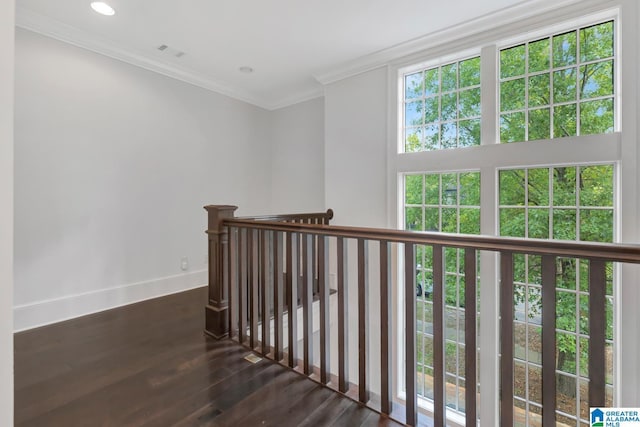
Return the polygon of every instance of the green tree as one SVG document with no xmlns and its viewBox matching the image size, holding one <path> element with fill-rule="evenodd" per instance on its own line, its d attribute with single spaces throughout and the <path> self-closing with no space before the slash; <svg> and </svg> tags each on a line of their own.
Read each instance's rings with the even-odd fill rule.
<svg viewBox="0 0 640 427">
<path fill-rule="evenodd" d="M 614 23 L 607 22 L 503 49 L 500 53 L 500 142 L 515 142 L 614 132 Z M 613 169 L 612 165 L 502 170 L 499 175 L 500 235 L 527 238 L 611 242 L 613 238 Z M 406 151 L 417 151 L 480 144 L 480 59 L 472 58 L 407 76 L 406 129 Z M 474 234 L 480 233 L 480 186 L 478 173 L 407 175 L 405 183 L 406 229 Z M 576 379 L 570 375 L 587 376 L 588 340 L 580 335 L 588 335 L 588 261 L 560 257 L 557 261 L 557 363 L 559 392 L 575 398 Z M 527 304 L 529 320 L 540 317 L 541 257 L 514 256 L 514 305 Z M 464 266 L 457 249 L 448 249 L 445 254 L 445 305 L 458 310 L 464 307 L 458 296 L 464 293 Z M 418 273 L 418 282 L 427 283 L 433 280 L 431 247 L 418 249 L 417 261 L 422 267 Z M 612 265 L 607 265 L 607 340 L 613 340 Z M 447 346 L 447 357 L 455 361 L 455 347 Z"/>
</svg>

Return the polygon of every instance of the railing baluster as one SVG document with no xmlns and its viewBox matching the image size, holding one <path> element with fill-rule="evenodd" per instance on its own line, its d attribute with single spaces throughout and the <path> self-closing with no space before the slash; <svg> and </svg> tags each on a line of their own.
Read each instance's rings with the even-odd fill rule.
<svg viewBox="0 0 640 427">
<path fill-rule="evenodd" d="M 271 311 L 270 302 L 273 279 L 272 255 L 270 249 L 271 248 L 270 239 L 271 232 L 267 230 L 261 230 L 261 260 L 262 274 L 261 276 L 262 296 L 262 355 L 267 356 L 270 352 L 270 327 Z"/>
<path fill-rule="evenodd" d="M 406 411 L 406 424 L 412 426 L 417 425 L 417 410 L 416 387 L 417 380 L 416 371 L 416 274 L 415 245 L 412 243 L 405 243 L 405 308 L 405 362 Z"/>
<path fill-rule="evenodd" d="M 477 381 L 476 356 L 477 352 L 476 331 L 477 327 L 476 318 L 477 317 L 476 302 L 477 274 L 476 249 L 466 248 L 465 251 L 465 356 L 465 405 L 466 427 L 477 427 L 477 410 L 476 399 Z"/>
<path fill-rule="evenodd" d="M 370 398 L 368 384 L 369 354 L 368 348 L 369 344 L 368 321 L 368 289 L 369 285 L 368 262 L 368 242 L 363 239 L 358 239 L 358 325 L 359 329 L 358 333 L 359 361 L 359 401 L 366 404 Z"/>
<path fill-rule="evenodd" d="M 444 259 L 443 252 L 444 248 L 440 245 L 433 245 L 433 345 L 434 353 L 433 360 L 434 366 L 433 370 L 434 380 L 434 425 L 439 426 L 444 426 L 446 418 L 445 368 L 444 335 L 444 311 L 445 297 L 444 286 L 445 282 L 444 277 Z"/>
<path fill-rule="evenodd" d="M 233 338 L 236 330 L 238 326 L 236 300 L 237 300 L 238 278 L 238 228 L 229 227 L 229 248 L 228 265 L 229 289 L 228 293 L 229 303 L 229 338 Z"/>
<path fill-rule="evenodd" d="M 348 355 L 348 288 L 348 252 L 345 247 L 345 241 L 343 237 L 337 237 L 337 276 L 338 298 L 338 356 L 339 370 L 338 387 L 339 391 L 345 393 L 349 390 Z"/>
<path fill-rule="evenodd" d="M 500 290 L 501 338 L 501 411 L 500 415 L 501 419 L 501 426 L 506 427 L 513 426 L 513 393 L 514 389 L 513 382 L 513 313 L 514 309 L 513 288 L 513 254 L 510 252 L 501 252 L 501 275 Z"/>
<path fill-rule="evenodd" d="M 287 233 L 287 259 L 286 263 L 287 267 L 287 287 L 289 291 L 288 307 L 288 358 L 289 366 L 293 368 L 297 366 L 297 312 L 298 290 L 298 243 L 299 241 L 297 233 Z"/>
<path fill-rule="evenodd" d="M 239 342 L 243 345 L 246 339 L 247 323 L 247 292 L 248 288 L 247 273 L 247 229 L 244 228 L 239 229 L 238 244 L 238 249 L 240 265 L 240 273 L 239 271 L 240 282 L 238 287 L 239 319 Z"/>
<path fill-rule="evenodd" d="M 542 258 L 542 407 L 542 419 L 543 425 L 555 425 L 556 393 L 556 289 L 556 257 L 552 255 L 544 255 Z"/>
<path fill-rule="evenodd" d="M 302 249 L 303 256 L 302 269 L 302 295 L 303 317 L 303 370 L 306 375 L 311 375 L 313 366 L 313 318 L 312 314 L 313 294 L 313 264 L 312 260 L 313 252 L 312 248 L 313 236 L 305 233 L 302 237 L 303 248 Z"/>
<path fill-rule="evenodd" d="M 249 285 L 251 289 L 249 293 L 250 301 L 250 345 L 252 350 L 257 348 L 258 342 L 258 331 L 259 309 L 259 245 L 258 230 L 254 229 L 249 229 L 248 231 L 250 275 Z"/>
<path fill-rule="evenodd" d="M 391 304 L 391 292 L 390 288 L 391 280 L 391 242 L 381 241 L 380 244 L 380 317 L 381 333 L 380 337 L 381 345 L 381 413 L 389 415 L 392 409 L 392 383 L 390 375 L 392 371 L 391 364 L 391 349 L 389 336 L 391 331 L 391 312 L 389 308 Z"/>
<path fill-rule="evenodd" d="M 605 368 L 606 364 L 605 357 L 606 300 L 606 285 L 605 262 L 601 260 L 590 260 L 589 265 L 589 364 L 589 407 L 605 407 Z"/>
<path fill-rule="evenodd" d="M 312 235 L 312 258 L 311 256 L 312 264 L 311 273 L 312 279 L 312 295 L 316 296 L 320 294 L 319 274 L 318 270 L 319 266 L 318 263 L 319 253 L 318 240 L 322 238 L 322 236 Z"/>
<path fill-rule="evenodd" d="M 274 231 L 272 237 L 273 253 L 272 257 L 273 261 L 272 267 L 274 296 L 274 360 L 279 361 L 283 359 L 283 343 L 284 339 L 283 322 L 284 299 L 283 284 L 283 233 Z"/>
<path fill-rule="evenodd" d="M 324 236 L 318 236 L 317 240 L 318 248 L 318 278 L 320 305 L 320 380 L 322 384 L 327 384 L 330 379 L 330 371 L 329 367 L 330 353 L 329 345 L 330 321 L 329 303 L 330 294 L 328 265 L 329 253 L 328 237 Z"/>
</svg>

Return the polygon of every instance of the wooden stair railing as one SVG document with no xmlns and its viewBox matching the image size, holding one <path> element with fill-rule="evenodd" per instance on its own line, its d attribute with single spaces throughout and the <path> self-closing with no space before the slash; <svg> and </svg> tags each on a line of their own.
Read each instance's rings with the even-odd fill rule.
<svg viewBox="0 0 640 427">
<path fill-rule="evenodd" d="M 233 218 L 234 206 L 206 206 L 209 216 L 209 302 L 206 308 L 206 333 L 216 338 L 231 337 L 262 355 L 301 371 L 313 379 L 371 407 L 368 372 L 369 362 L 368 292 L 380 292 L 380 373 L 381 383 L 379 407 L 372 408 L 409 425 L 416 425 L 418 421 L 416 355 L 416 244 L 433 247 L 433 379 L 434 383 L 433 410 L 434 426 L 444 426 L 446 421 L 445 383 L 444 288 L 444 248 L 464 249 L 465 271 L 465 418 L 467 427 L 477 426 L 476 306 L 477 251 L 495 251 L 500 255 L 500 331 L 501 335 L 500 422 L 502 426 L 513 426 L 514 405 L 513 392 L 514 353 L 513 254 L 542 255 L 542 349 L 543 425 L 555 425 L 556 395 L 556 320 L 555 315 L 556 261 L 559 256 L 589 260 L 589 407 L 602 407 L 605 403 L 605 262 L 640 263 L 640 246 L 630 245 L 557 241 L 336 226 L 327 225 L 333 213 L 269 216 L 248 218 Z M 403 248 L 403 270 L 405 340 L 404 344 L 406 397 L 404 418 L 393 412 L 391 350 L 391 309 L 384 301 L 391 301 L 393 253 L 399 254 Z M 329 281 L 329 257 L 334 257 L 336 264 L 338 369 L 330 370 Z M 318 373 L 312 362 L 312 298 L 315 276 L 318 286 L 320 363 Z M 347 299 L 348 240 L 356 240 L 357 272 L 357 302 Z M 284 336 L 285 307 L 295 307 L 299 291 L 295 277 L 301 277 L 302 355 L 298 355 L 297 310 L 287 309 L 288 335 Z M 348 348 L 348 312 L 351 308 L 357 310 L 358 326 L 357 355 Z M 369 262 L 379 263 L 379 290 L 370 289 Z M 358 357 L 358 374 L 351 376 L 348 371 L 349 357 Z M 370 259 L 369 250 L 372 244 L 379 247 L 377 259 Z M 357 393 L 350 393 L 350 380 L 358 378 Z M 329 239 L 335 240 L 335 253 L 329 253 Z M 269 339 L 273 322 L 273 344 Z"/>
</svg>

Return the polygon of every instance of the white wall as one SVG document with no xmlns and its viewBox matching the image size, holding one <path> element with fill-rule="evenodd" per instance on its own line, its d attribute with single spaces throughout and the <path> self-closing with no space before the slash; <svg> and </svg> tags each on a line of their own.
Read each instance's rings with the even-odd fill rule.
<svg viewBox="0 0 640 427">
<path fill-rule="evenodd" d="M 270 209 L 270 143 L 264 134 L 270 112 L 19 28 L 16 41 L 15 166 L 15 326 L 18 330 L 205 283 L 206 223 L 205 204 L 238 204 L 240 214 L 262 213 Z M 180 267 L 182 256 L 187 256 L 191 266 L 186 273 Z"/>
<path fill-rule="evenodd" d="M 318 98 L 270 112 L 272 152 L 272 209 L 278 213 L 309 212 L 322 211 L 326 209 L 324 205 L 324 98 Z"/>
<path fill-rule="evenodd" d="M 13 170 L 14 166 L 13 153 L 14 148 L 13 135 L 14 47 L 14 8 L 16 3 L 12 0 L 0 2 L 0 69 L 0 425 L 7 426 L 13 425 L 13 322 L 12 314 L 13 262 Z"/>
<path fill-rule="evenodd" d="M 334 225 L 343 225 L 373 227 L 387 227 L 387 86 L 387 66 L 328 85 L 325 89 L 325 205 L 335 211 Z M 349 330 L 349 362 L 350 382 L 358 383 L 357 298 L 357 247 L 354 240 L 349 245 L 348 298 L 351 309 L 348 314 Z M 379 393 L 380 387 L 379 365 L 379 335 L 374 332 L 381 330 L 379 312 L 380 300 L 378 291 L 369 292 L 369 306 L 368 327 L 371 334 L 369 343 L 370 347 L 369 372 L 370 388 L 372 392 Z M 370 289 L 379 289 L 378 247 L 370 243 L 369 250 L 369 267 Z M 336 281 L 335 248 L 332 247 L 331 266 L 332 282 Z M 337 344 L 332 344 L 332 371 L 337 369 Z M 331 330 L 332 339 L 337 336 L 337 330 Z M 335 318 L 332 323 L 337 324 Z"/>
<path fill-rule="evenodd" d="M 387 172 L 387 68 L 383 67 L 325 86 L 325 205 L 335 210 L 335 224 L 380 227 L 387 227 L 387 202 L 386 198 Z"/>
</svg>

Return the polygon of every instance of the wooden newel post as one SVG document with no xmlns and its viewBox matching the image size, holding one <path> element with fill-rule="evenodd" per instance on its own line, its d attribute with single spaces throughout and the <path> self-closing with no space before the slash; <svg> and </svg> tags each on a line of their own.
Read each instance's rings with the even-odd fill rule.
<svg viewBox="0 0 640 427">
<path fill-rule="evenodd" d="M 225 260 L 228 255 L 228 229 L 222 225 L 222 221 L 227 218 L 233 218 L 237 206 L 223 205 L 209 205 L 204 207 L 208 213 L 208 228 L 206 232 L 208 236 L 208 258 L 209 262 L 208 279 L 208 303 L 205 308 L 205 333 L 217 339 L 221 339 L 227 336 L 229 331 L 228 311 L 227 280 L 226 264 Z"/>
</svg>

